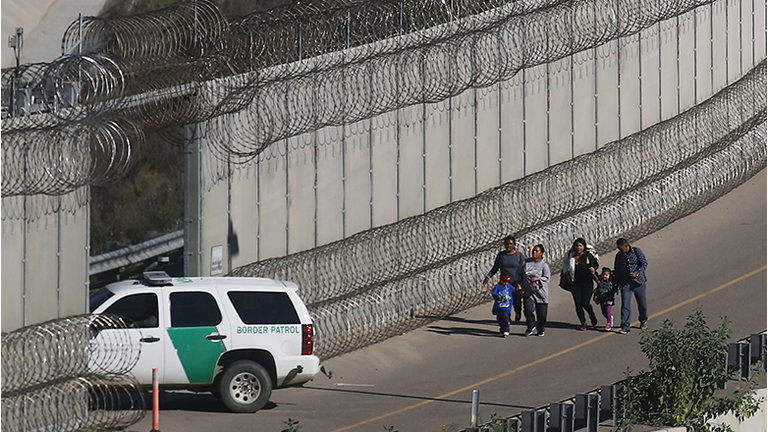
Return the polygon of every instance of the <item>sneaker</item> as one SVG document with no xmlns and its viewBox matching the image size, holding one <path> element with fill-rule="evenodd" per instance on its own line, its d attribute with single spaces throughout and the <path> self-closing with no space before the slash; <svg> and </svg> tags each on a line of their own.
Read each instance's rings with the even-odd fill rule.
<svg viewBox="0 0 768 432">
<path fill-rule="evenodd" d="M 509 336 L 509 332 L 504 332 L 502 335 L 502 337 L 504 337 Z"/>
<path fill-rule="evenodd" d="M 543 331 L 541 331 L 537 333 L 538 338 L 539 337 L 541 337 L 545 336 L 545 332 Z"/>
<path fill-rule="evenodd" d="M 624 335 L 629 334 L 629 330 L 625 329 L 621 329 L 618 333 Z"/>
<path fill-rule="evenodd" d="M 526 329 L 525 336 L 529 336 L 533 335 L 534 330 L 532 329 L 528 329 L 527 331 Z"/>
<path fill-rule="evenodd" d="M 642 322 L 640 325 L 640 329 L 643 330 L 647 329 L 648 327 L 647 322 Z"/>
<path fill-rule="evenodd" d="M 579 329 L 582 331 L 586 331 L 587 330 L 587 326 L 586 323 L 582 323 Z"/>
<path fill-rule="evenodd" d="M 605 326 L 605 331 L 611 331 L 612 327 L 610 323 Z"/>
</svg>

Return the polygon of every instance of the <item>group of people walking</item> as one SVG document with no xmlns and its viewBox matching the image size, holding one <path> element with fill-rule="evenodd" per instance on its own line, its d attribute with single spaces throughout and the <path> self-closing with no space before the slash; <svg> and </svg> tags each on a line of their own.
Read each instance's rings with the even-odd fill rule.
<svg viewBox="0 0 768 432">
<path fill-rule="evenodd" d="M 616 294 L 620 293 L 622 302 L 621 313 L 621 326 L 619 333 L 628 334 L 630 330 L 631 302 L 634 295 L 637 305 L 641 330 L 646 328 L 648 317 L 647 311 L 645 271 L 648 263 L 641 249 L 631 246 L 624 237 L 617 240 L 617 252 L 614 262 L 614 270 L 604 266 L 599 272 L 598 253 L 582 238 L 577 238 L 563 260 L 561 269 L 559 286 L 571 293 L 579 323 L 578 328 L 585 331 L 588 327 L 587 318 L 591 327 L 597 327 L 598 320 L 590 301 L 599 305 L 601 313 L 606 320 L 604 330 L 611 331 L 613 327 L 612 308 Z M 504 249 L 496 255 L 493 266 L 483 281 L 484 285 L 499 272 L 499 283 L 495 285 L 491 293 L 494 300 L 492 312 L 496 316 L 500 335 L 504 337 L 509 335 L 512 313 L 514 309 L 514 321 L 519 322 L 524 314 L 526 327 L 525 335 L 544 336 L 547 319 L 551 270 L 543 258 L 545 250 L 542 244 L 534 245 L 528 258 L 516 249 L 516 239 L 508 235 L 504 240 Z"/>
</svg>

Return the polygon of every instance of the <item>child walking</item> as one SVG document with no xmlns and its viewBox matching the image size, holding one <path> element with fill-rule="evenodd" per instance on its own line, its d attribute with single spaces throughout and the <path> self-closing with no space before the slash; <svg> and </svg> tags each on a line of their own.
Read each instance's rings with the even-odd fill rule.
<svg viewBox="0 0 768 432">
<path fill-rule="evenodd" d="M 491 312 L 496 316 L 499 327 L 500 336 L 505 337 L 509 335 L 510 325 L 510 314 L 512 307 L 512 301 L 515 288 L 511 283 L 510 285 L 511 278 L 505 275 L 501 275 L 499 283 L 495 285 L 491 293 L 494 300 L 494 304 Z"/>
<path fill-rule="evenodd" d="M 600 306 L 603 316 L 608 320 L 604 331 L 610 331 L 613 325 L 612 308 L 617 288 L 612 281 L 612 270 L 606 267 L 602 267 L 601 276 L 593 275 L 598 284 L 594 292 L 594 296 L 593 300 Z"/>
</svg>

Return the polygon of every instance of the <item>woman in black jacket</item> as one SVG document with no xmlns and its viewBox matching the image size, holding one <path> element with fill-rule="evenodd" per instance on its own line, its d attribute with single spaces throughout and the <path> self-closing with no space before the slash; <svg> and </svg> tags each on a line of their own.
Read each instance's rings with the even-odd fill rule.
<svg viewBox="0 0 768 432">
<path fill-rule="evenodd" d="M 588 249 L 586 241 L 582 238 L 577 238 L 574 242 L 572 248 L 564 258 L 562 272 L 568 276 L 568 283 L 566 287 L 571 293 L 573 298 L 577 316 L 580 322 L 580 330 L 586 330 L 587 326 L 584 311 L 588 314 L 593 327 L 598 323 L 597 318 L 590 303 L 593 290 L 593 275 L 599 266 L 597 258 Z"/>
</svg>

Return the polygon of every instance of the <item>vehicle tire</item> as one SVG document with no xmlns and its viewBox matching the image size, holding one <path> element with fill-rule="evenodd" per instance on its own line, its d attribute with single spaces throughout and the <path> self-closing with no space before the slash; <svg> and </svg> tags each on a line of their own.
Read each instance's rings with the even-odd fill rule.
<svg viewBox="0 0 768 432">
<path fill-rule="evenodd" d="M 271 397 L 272 385 L 268 372 L 258 363 L 247 360 L 243 360 L 232 363 L 222 373 L 218 389 L 218 393 L 221 400 L 231 411 L 241 413 L 253 413 L 264 407 Z"/>
</svg>

